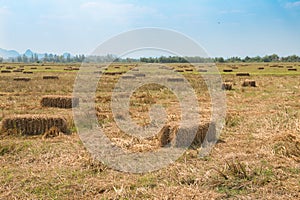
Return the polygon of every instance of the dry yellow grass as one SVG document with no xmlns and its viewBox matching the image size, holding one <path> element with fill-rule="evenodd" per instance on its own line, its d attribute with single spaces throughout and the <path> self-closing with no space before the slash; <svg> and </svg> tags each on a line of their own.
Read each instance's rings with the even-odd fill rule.
<svg viewBox="0 0 300 200">
<path fill-rule="evenodd" d="M 300 100 L 299 70 L 289 72 L 286 67 L 282 68 L 269 66 L 264 66 L 264 70 L 258 70 L 259 64 L 247 64 L 243 66 L 236 64 L 239 68 L 235 72 L 248 72 L 260 87 L 241 87 L 245 77 L 239 77 L 234 74 L 225 74 L 222 78 L 232 80 L 235 89 L 227 92 L 227 111 L 226 124 L 220 139 L 209 156 L 199 159 L 197 155 L 200 149 L 190 149 L 172 165 L 152 173 L 140 174 L 131 174 L 114 171 L 93 158 L 82 144 L 72 124 L 68 125 L 73 133 L 69 135 L 58 134 L 54 129 L 48 136 L 0 136 L 0 199 L 194 199 L 298 199 L 300 184 L 299 156 L 300 114 L 299 108 Z M 14 73 L 9 74 L 1 73 L 0 86 L 0 119 L 16 114 L 58 114 L 66 117 L 71 116 L 71 109 L 46 108 L 40 108 L 40 101 L 43 95 L 71 95 L 76 72 L 63 72 L 67 65 L 51 65 L 51 70 L 28 75 L 33 79 L 29 82 L 13 82 Z M 110 106 L 110 98 L 114 85 L 117 81 L 120 74 L 104 76 L 97 89 L 96 102 L 100 125 L 111 140 L 122 148 L 135 152 L 139 152 L 155 150 L 160 141 L 154 139 L 149 141 L 134 139 L 119 130 L 112 117 Z M 168 122 L 176 122 L 180 120 L 180 110 L 175 98 L 169 90 L 156 86 L 150 86 L 139 89 L 131 98 L 131 117 L 139 124 L 145 125 L 150 122 L 148 112 L 151 105 L 155 103 L 160 103 L 167 108 Z M 209 95 L 205 89 L 205 83 L 197 78 L 192 74 L 184 74 L 196 91 L 204 121 L 209 121 L 210 111 Z M 59 80 L 52 81 L 43 81 L 43 74 L 60 76 Z M 292 65 L 299 69 L 299 65 L 279 63 L 274 65 L 288 66 Z M 231 66 L 221 65 L 220 71 Z M 24 63 L 24 69 L 29 68 Z M 119 65 L 122 71 L 123 66 Z"/>
</svg>

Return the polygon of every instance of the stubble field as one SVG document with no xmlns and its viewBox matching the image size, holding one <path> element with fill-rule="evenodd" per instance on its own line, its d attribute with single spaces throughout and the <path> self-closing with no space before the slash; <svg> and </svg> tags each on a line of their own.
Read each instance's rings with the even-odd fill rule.
<svg viewBox="0 0 300 200">
<path fill-rule="evenodd" d="M 72 120 L 72 109 L 42 107 L 40 102 L 44 95 L 72 95 L 74 83 L 80 64 L 61 65 L 55 64 L 3 64 L 0 71 L 7 70 L 12 73 L 0 73 L 0 120 L 13 116 L 25 114 L 42 114 L 62 116 L 67 120 L 69 134 L 63 134 L 26 136 L 17 131 L 2 131 L 0 135 L 0 199 L 222 199 L 226 198 L 269 199 L 300 199 L 300 63 L 266 63 L 217 64 L 223 79 L 232 82 L 232 90 L 226 90 L 227 113 L 223 130 L 218 142 L 208 157 L 198 158 L 199 147 L 190 148 L 173 164 L 158 171 L 142 174 L 134 174 L 115 171 L 94 159 L 85 148 L 76 132 L 76 128 Z M 99 124 L 112 142 L 124 149 L 134 152 L 150 151 L 159 148 L 159 139 L 142 140 L 128 136 L 118 129 L 110 109 L 111 96 L 114 87 L 121 75 L 112 73 L 126 71 L 139 65 L 116 63 L 109 67 L 106 73 L 102 74 L 96 94 L 96 108 Z M 138 89 L 130 99 L 130 114 L 139 125 L 147 125 L 150 121 L 148 112 L 151 105 L 159 103 L 165 107 L 168 115 L 168 123 L 177 123 L 180 119 L 179 101 L 167 88 L 156 85 L 147 85 Z M 184 75 L 195 90 L 199 103 L 202 122 L 209 122 L 211 112 L 210 97 L 205 84 L 195 69 L 188 64 L 165 64 Z M 243 82 L 247 79 L 255 80 L 257 87 L 242 87 Z M 34 73 L 12 72 L 21 67 Z M 250 73 L 250 77 L 236 76 L 236 73 Z M 59 79 L 43 79 L 43 76 L 57 76 Z M 17 77 L 28 78 L 27 81 L 13 79 Z M 210 73 L 202 70 L 201 74 Z"/>
</svg>

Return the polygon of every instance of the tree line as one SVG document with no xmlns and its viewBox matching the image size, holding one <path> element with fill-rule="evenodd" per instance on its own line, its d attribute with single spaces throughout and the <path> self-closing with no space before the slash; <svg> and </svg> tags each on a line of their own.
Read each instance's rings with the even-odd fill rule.
<svg viewBox="0 0 300 200">
<path fill-rule="evenodd" d="M 41 59 L 36 53 L 29 57 L 24 54 L 15 58 L 6 59 L 6 60 L 0 57 L 0 63 L 5 61 L 8 62 L 38 63 L 43 62 L 66 63 L 85 62 L 126 62 L 128 63 L 133 62 L 156 63 L 215 63 L 213 62 L 222 63 L 249 62 L 300 62 L 300 56 L 294 55 L 284 57 L 280 57 L 276 54 L 268 55 L 262 57 L 258 56 L 252 57 L 247 56 L 243 58 L 239 57 L 234 57 L 226 58 L 220 57 L 210 58 L 196 57 L 198 56 L 190 57 L 171 56 L 167 57 L 165 56 L 157 57 L 152 57 L 130 58 L 119 58 L 113 55 L 109 54 L 105 56 L 89 56 L 81 55 L 71 56 L 70 54 L 66 55 L 44 54 Z"/>
<path fill-rule="evenodd" d="M 186 62 L 193 63 L 210 63 L 214 62 L 221 63 L 225 63 L 246 62 L 300 62 L 300 57 L 296 55 L 289 56 L 285 57 L 280 57 L 276 54 L 271 54 L 273 55 L 267 55 L 263 57 L 258 56 L 252 57 L 247 56 L 243 58 L 239 57 L 233 57 L 227 58 L 219 57 L 213 58 L 193 57 L 184 57 L 172 56 L 166 57 L 162 56 L 157 58 L 158 57 L 152 58 L 154 57 L 146 58 L 147 57 L 140 58 L 141 63 L 142 62 L 151 63 L 188 63 Z"/>
</svg>

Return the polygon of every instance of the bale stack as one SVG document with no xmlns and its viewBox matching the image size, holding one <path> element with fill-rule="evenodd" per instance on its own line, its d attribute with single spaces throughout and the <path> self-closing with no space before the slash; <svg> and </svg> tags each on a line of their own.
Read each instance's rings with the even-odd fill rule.
<svg viewBox="0 0 300 200">
<path fill-rule="evenodd" d="M 58 76 L 50 75 L 47 75 L 43 76 L 44 81 L 45 80 L 54 79 L 59 79 L 59 77 Z"/>
<path fill-rule="evenodd" d="M 15 115 L 17 116 L 12 116 L 4 118 L 2 122 L 1 132 L 13 132 L 24 135 L 38 135 L 43 134 L 49 130 L 50 128 L 54 127 L 58 128 L 61 132 L 66 133 L 68 133 L 67 122 L 65 118 L 60 116 L 34 115 Z"/>
<path fill-rule="evenodd" d="M 48 96 L 43 96 L 41 101 L 41 105 L 44 107 L 49 107 L 66 108 L 70 108 L 77 107 L 79 104 L 79 98 L 77 98 L 70 96 L 66 96 L 50 95 L 46 95 Z"/>
<path fill-rule="evenodd" d="M 243 82 L 242 86 L 245 87 L 256 87 L 256 81 L 255 80 L 251 80 L 247 79 Z"/>
</svg>

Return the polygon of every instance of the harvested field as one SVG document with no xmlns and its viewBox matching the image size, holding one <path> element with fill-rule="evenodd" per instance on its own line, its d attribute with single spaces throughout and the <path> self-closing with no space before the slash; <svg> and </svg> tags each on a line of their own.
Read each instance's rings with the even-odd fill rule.
<svg viewBox="0 0 300 200">
<path fill-rule="evenodd" d="M 46 95 L 48 96 L 43 96 L 41 101 L 41 105 L 44 107 L 49 107 L 66 108 L 70 108 L 77 107 L 79 104 L 79 100 L 80 99 L 69 96 L 64 96 Z"/>
<path fill-rule="evenodd" d="M 64 133 L 67 133 L 68 131 L 66 119 L 62 117 L 58 116 L 36 115 L 17 115 L 15 116 L 7 117 L 2 120 L 2 124 L 1 131 L 3 133 L 13 134 L 26 135 L 38 135 L 43 134 L 49 130 L 50 128 L 55 127 Z"/>
<path fill-rule="evenodd" d="M 121 92 L 118 96 L 130 99 L 129 113 L 133 122 L 140 126 L 153 124 L 150 117 L 152 106 L 159 105 L 165 110 L 167 118 L 162 130 L 147 139 L 133 136 L 121 130 L 115 120 L 124 120 L 124 113 L 116 111 L 114 116 L 111 107 L 111 98 L 116 85 L 123 73 L 136 65 L 128 63 L 116 63 L 121 68 L 115 69 L 113 64 L 104 70 L 105 65 L 90 63 L 94 70 L 103 71 L 96 92 L 95 109 L 99 127 L 112 144 L 129 153 L 149 153 L 185 146 L 186 132 L 194 129 L 199 133 L 193 138 L 194 143 L 172 164 L 153 172 L 138 174 L 134 174 L 116 171 L 103 163 L 93 157 L 82 143 L 72 119 L 72 109 L 60 109 L 56 107 L 41 107 L 41 99 L 45 96 L 72 96 L 76 72 L 67 72 L 63 69 L 81 65 L 73 64 L 43 63 L 52 70 L 46 70 L 40 63 L 34 74 L 28 75 L 32 80 L 26 83 L 12 80 L 20 74 L 12 73 L 0 73 L 0 116 L 2 131 L 0 135 L 0 199 L 150 199 L 299 199 L 299 171 L 300 111 L 299 107 L 300 87 L 299 83 L 300 67 L 299 63 L 288 63 L 280 62 L 267 64 L 257 63 L 216 63 L 225 84 L 232 81 L 234 90 L 226 92 L 227 113 L 224 126 L 216 144 L 208 155 L 200 158 L 201 144 L 207 132 L 207 127 L 211 119 L 211 99 L 204 80 L 199 73 L 185 73 L 180 74 L 192 85 L 199 102 L 199 127 L 184 127 L 179 131 L 178 127 L 182 117 L 180 102 L 172 91 L 158 84 L 147 85 L 139 88 L 130 96 Z M 242 83 L 247 77 L 238 77 L 235 73 L 249 73 L 259 87 L 243 87 Z M 41 120 L 49 117 L 63 119 L 62 126 L 71 134 L 61 134 L 63 128 L 52 126 L 55 121 L 45 123 Z M 198 63 L 194 66 L 202 66 L 201 70 L 205 70 L 205 76 L 210 77 L 215 73 L 211 64 Z M 166 63 L 164 69 L 191 69 L 189 64 Z M 36 64 L 2 63 L 2 70 L 7 66 L 24 66 L 25 71 Z M 223 69 L 227 69 L 233 66 L 239 67 L 232 73 L 223 73 Z M 43 76 L 59 76 L 57 80 L 42 80 Z M 288 71 L 286 66 L 292 66 L 298 71 Z M 284 68 L 268 67 L 273 65 L 284 66 Z M 175 81 L 174 85 L 184 83 Z M 221 83 L 215 88 L 220 90 Z M 114 73 L 106 76 L 105 72 Z M 39 120 L 32 120 L 34 115 Z M 259 70 L 263 65 L 265 70 Z M 91 113 L 86 113 L 87 119 Z M 22 122 L 26 117 L 27 123 Z M 99 65 L 103 69 L 96 69 Z"/>
</svg>

